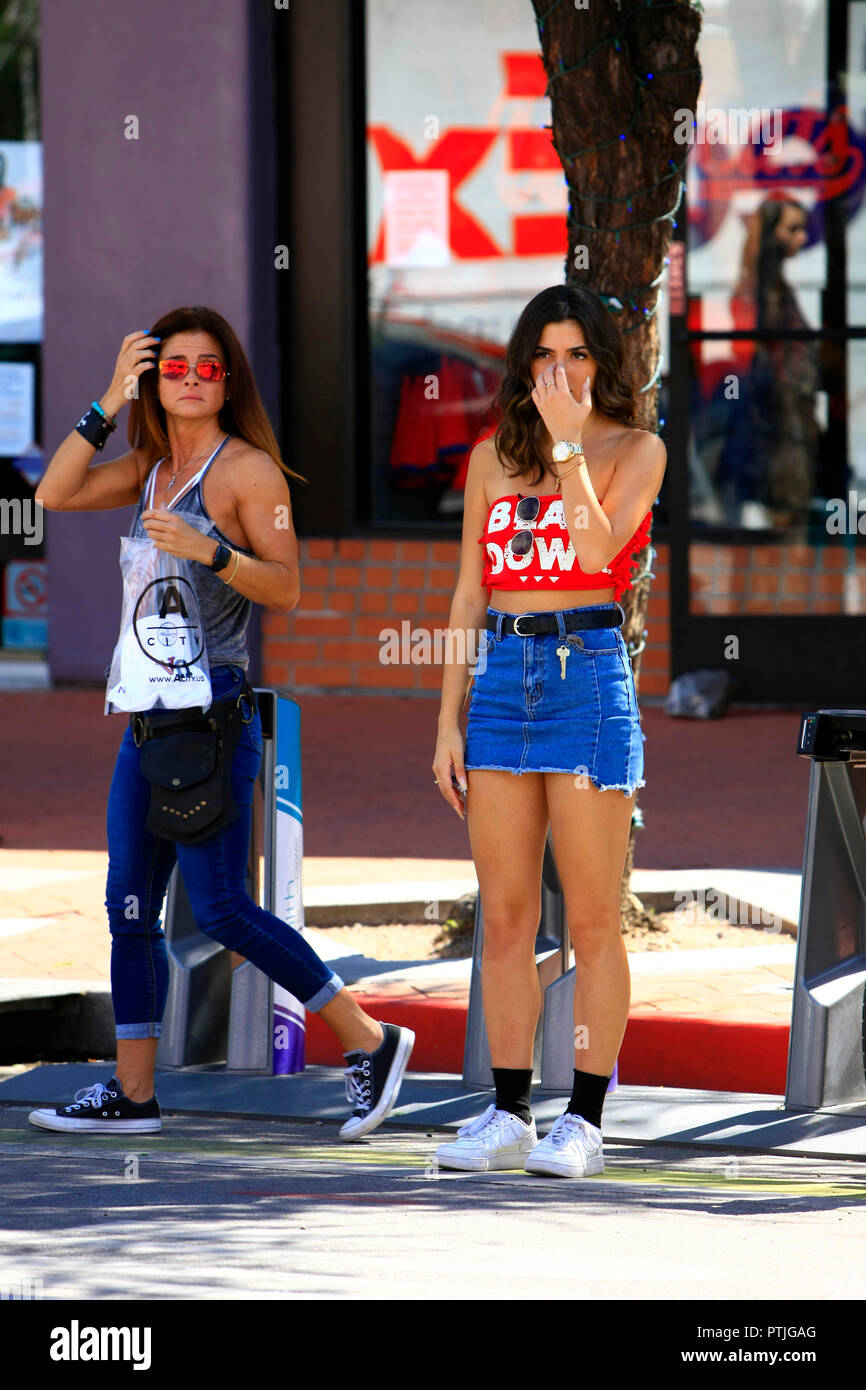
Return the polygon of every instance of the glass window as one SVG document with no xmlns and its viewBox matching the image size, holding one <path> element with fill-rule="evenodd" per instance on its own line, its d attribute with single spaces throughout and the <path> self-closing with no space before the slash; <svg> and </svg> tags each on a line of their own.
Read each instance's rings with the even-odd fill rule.
<svg viewBox="0 0 866 1390">
<path fill-rule="evenodd" d="M 833 53 L 825 0 L 789 0 L 782 21 L 778 5 L 719 0 L 706 6 L 699 52 L 704 75 L 688 169 L 688 321 L 691 337 L 689 476 L 691 610 L 696 613 L 859 613 L 866 599 L 859 595 L 858 496 L 866 497 L 866 446 L 863 387 L 866 352 L 861 338 L 866 297 L 861 281 L 866 245 L 866 145 L 862 132 L 866 55 L 866 5 L 848 4 L 848 53 Z"/>
<path fill-rule="evenodd" d="M 42 513 L 33 500 L 35 485 L 44 470 L 41 443 L 40 410 L 41 343 L 43 327 L 42 176 L 39 87 L 39 8 L 36 0 L 9 0 L 0 9 L 0 649 L 5 673 L 47 647 L 47 577 L 42 538 Z"/>
<path fill-rule="evenodd" d="M 368 0 L 366 9 L 368 236 L 368 275 L 372 410 L 371 523 L 427 526 L 460 522 L 468 457 L 475 442 L 495 427 L 488 410 L 503 370 L 505 344 L 524 305 L 543 287 L 562 282 L 566 248 L 566 184 L 550 138 L 550 107 L 532 7 L 523 0 L 435 0 Z"/>
</svg>

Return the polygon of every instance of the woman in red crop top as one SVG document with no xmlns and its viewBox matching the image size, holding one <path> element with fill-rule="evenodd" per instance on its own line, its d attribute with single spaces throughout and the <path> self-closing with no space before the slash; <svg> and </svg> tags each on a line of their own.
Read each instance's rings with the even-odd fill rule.
<svg viewBox="0 0 866 1390">
<path fill-rule="evenodd" d="M 461 565 L 448 620 L 463 659 L 446 662 L 433 772 L 444 798 L 462 817 L 464 799 L 483 912 L 482 998 L 497 1095 L 486 1111 L 435 1152 L 439 1166 L 473 1171 L 511 1168 L 574 1177 L 603 1172 L 601 1117 L 603 1101 L 624 1036 L 630 995 L 628 963 L 620 923 L 620 893 L 636 787 L 644 786 L 642 732 L 631 667 L 620 629 L 624 615 L 617 601 L 634 577 L 634 556 L 648 541 L 652 505 L 661 486 L 667 456 L 658 436 L 635 427 L 635 390 L 624 373 L 622 339 L 601 299 L 584 286 L 566 285 L 543 290 L 523 309 L 508 344 L 505 371 L 495 402 L 501 418 L 495 434 L 474 447 L 466 481 Z M 574 1086 L 568 1108 L 539 1144 L 530 1107 L 533 1047 L 541 1000 L 533 947 L 540 919 L 542 865 L 549 823 L 576 965 Z M 464 743 L 459 726 L 467 674 L 477 650 Z"/>
</svg>

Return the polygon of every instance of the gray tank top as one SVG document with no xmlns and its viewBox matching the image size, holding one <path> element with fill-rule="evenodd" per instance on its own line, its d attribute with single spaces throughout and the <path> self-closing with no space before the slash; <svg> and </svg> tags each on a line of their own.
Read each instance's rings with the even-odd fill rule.
<svg viewBox="0 0 866 1390">
<path fill-rule="evenodd" d="M 210 666 L 226 664 L 238 665 L 246 671 L 250 662 L 245 642 L 245 633 L 253 603 L 235 590 L 205 564 L 195 561 L 189 561 L 204 626 L 208 661 Z M 189 479 L 175 496 L 170 495 L 164 504 L 169 510 L 175 510 L 205 535 L 221 542 L 244 555 L 255 558 L 254 552 L 232 541 L 218 528 L 205 509 L 202 494 L 203 479 L 211 463 L 232 436 L 228 435 L 214 451 L 193 478 Z M 131 538 L 149 538 L 142 522 L 142 512 L 152 507 L 156 480 L 156 472 L 163 458 L 153 465 L 144 483 L 136 514 L 129 532 Z"/>
</svg>

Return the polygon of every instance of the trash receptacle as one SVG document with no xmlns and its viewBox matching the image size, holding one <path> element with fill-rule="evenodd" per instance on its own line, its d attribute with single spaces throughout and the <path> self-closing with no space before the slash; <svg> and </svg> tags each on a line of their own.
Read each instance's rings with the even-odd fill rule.
<svg viewBox="0 0 866 1390">
<path fill-rule="evenodd" d="M 169 966 L 169 988 L 156 1057 L 157 1066 L 173 1069 L 206 1064 L 225 1058 L 228 1035 L 228 1012 L 232 981 L 231 956 L 220 944 L 202 933 L 196 925 L 184 883 L 176 865 L 170 879 L 166 895 L 164 928 Z"/>
<path fill-rule="evenodd" d="M 263 751 L 260 773 L 260 817 L 254 817 L 252 852 L 262 864 L 257 902 L 295 930 L 303 931 L 302 874 L 302 815 L 300 707 L 297 701 L 268 690 L 257 692 L 262 719 Z M 250 962 L 245 960 L 233 972 L 226 1065 L 228 1071 L 286 1075 L 303 1071 L 305 1050 L 305 1012 L 300 1002 Z"/>
<path fill-rule="evenodd" d="M 301 1004 L 247 960 L 232 966 L 232 954 L 197 928 L 178 866 L 170 877 L 165 903 L 164 926 L 169 964 L 169 991 L 156 1060 L 158 1067 L 173 1069 L 226 1062 L 227 1071 L 288 1074 L 304 1070 L 305 1013 Z M 298 702 L 271 689 L 255 689 L 263 732 L 263 752 L 255 789 L 246 886 L 252 900 L 296 930 L 304 930 L 301 874 L 303 853 L 300 739 L 300 708 Z"/>
<path fill-rule="evenodd" d="M 864 1003 L 866 999 L 866 718 L 865 710 L 823 710 L 802 715 L 796 754 L 812 759 L 810 778 L 785 1100 L 786 1108 L 813 1110 L 838 1106 L 861 1106 L 866 1113 L 866 1071 L 864 1067 Z"/>
</svg>

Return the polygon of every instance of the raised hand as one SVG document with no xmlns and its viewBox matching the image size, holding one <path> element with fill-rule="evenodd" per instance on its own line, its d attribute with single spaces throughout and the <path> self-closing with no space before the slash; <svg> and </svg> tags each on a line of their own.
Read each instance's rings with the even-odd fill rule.
<svg viewBox="0 0 866 1390">
<path fill-rule="evenodd" d="M 551 370 L 547 369 L 539 375 L 531 396 L 553 440 L 580 441 L 582 430 L 592 411 L 592 402 L 589 378 L 584 379 L 580 400 L 575 400 L 570 388 L 564 364 L 559 363 Z"/>
</svg>

